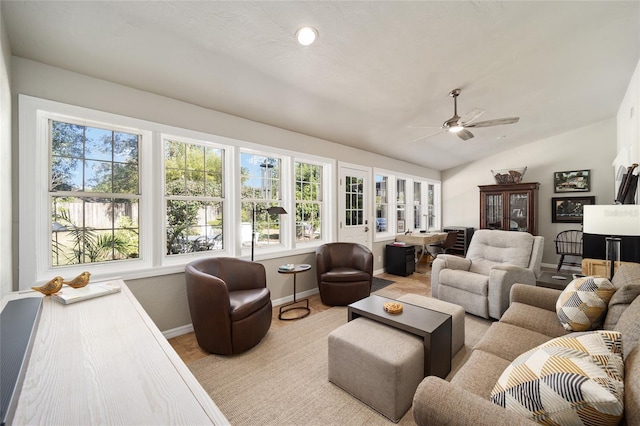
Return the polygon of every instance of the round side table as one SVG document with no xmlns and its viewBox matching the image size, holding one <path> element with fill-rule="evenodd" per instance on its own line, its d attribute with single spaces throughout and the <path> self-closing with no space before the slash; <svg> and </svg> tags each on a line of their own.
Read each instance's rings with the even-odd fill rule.
<svg viewBox="0 0 640 426">
<path fill-rule="evenodd" d="M 307 298 L 299 300 L 296 297 L 296 278 L 297 274 L 311 269 L 311 265 L 307 264 L 295 264 L 293 269 L 285 269 L 281 266 L 278 270 L 278 273 L 285 274 L 293 274 L 294 279 L 293 282 L 293 301 L 280 306 L 278 318 L 281 320 L 294 320 L 304 318 L 310 314 L 309 303 L 309 299 Z M 292 318 L 283 317 L 283 313 L 295 310 L 300 310 L 305 312 L 303 314 Z M 300 302 L 306 302 L 305 306 L 291 306 Z"/>
</svg>

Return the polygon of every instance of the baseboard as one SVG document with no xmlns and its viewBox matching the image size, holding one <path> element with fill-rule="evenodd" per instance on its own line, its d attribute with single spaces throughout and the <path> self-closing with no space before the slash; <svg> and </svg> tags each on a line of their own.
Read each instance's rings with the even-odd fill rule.
<svg viewBox="0 0 640 426">
<path fill-rule="evenodd" d="M 192 324 L 188 324 L 183 326 L 172 329 L 162 332 L 163 336 L 167 339 L 175 338 L 176 337 L 193 332 L 193 326 Z"/>
<path fill-rule="evenodd" d="M 317 294 L 319 291 L 317 287 L 303 292 L 301 292 L 296 294 L 296 298 L 299 299 L 311 296 L 312 295 Z M 272 304 L 273 306 L 277 306 L 293 301 L 293 295 L 289 296 L 287 296 L 283 298 L 272 300 Z"/>
</svg>

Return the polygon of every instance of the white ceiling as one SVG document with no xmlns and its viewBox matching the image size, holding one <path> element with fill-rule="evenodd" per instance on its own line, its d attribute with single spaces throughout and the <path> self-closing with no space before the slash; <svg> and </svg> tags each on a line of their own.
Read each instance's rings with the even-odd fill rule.
<svg viewBox="0 0 640 426">
<path fill-rule="evenodd" d="M 2 9 L 14 56 L 19 56 L 239 116 L 440 170 L 444 170 L 498 152 L 615 116 L 640 55 L 640 1 L 412 1 L 331 1 L 227 2 L 211 1 L 114 2 L 2 1 Z M 448 94 L 454 87 L 463 89 L 457 106 L 460 116 L 476 107 L 487 110 L 480 120 L 517 116 L 521 118 L 518 124 L 474 129 L 475 138 L 464 142 L 451 133 L 415 140 L 438 129 L 417 129 L 409 126 L 439 126 L 453 115 L 453 103 Z M 321 35 L 315 44 L 305 48 L 294 43 L 294 32 L 302 25 L 313 25 Z"/>
</svg>

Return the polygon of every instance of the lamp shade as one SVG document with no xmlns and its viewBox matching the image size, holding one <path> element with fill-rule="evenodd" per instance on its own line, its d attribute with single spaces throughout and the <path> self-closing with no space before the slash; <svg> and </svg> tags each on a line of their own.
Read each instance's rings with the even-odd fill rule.
<svg viewBox="0 0 640 426">
<path fill-rule="evenodd" d="M 618 205 L 587 205 L 583 206 L 583 232 L 593 234 L 616 236 L 640 236 L 640 205 L 630 204 Z"/>
</svg>

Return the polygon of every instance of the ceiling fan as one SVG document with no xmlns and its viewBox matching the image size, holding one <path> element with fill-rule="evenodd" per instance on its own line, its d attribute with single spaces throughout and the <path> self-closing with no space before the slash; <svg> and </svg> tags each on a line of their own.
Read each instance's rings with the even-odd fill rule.
<svg viewBox="0 0 640 426">
<path fill-rule="evenodd" d="M 447 132 L 454 133 L 463 140 L 473 139 L 474 135 L 467 128 L 489 127 L 517 123 L 520 117 L 513 117 L 496 119 L 475 122 L 485 111 L 479 108 L 474 109 L 460 118 L 457 113 L 457 97 L 460 95 L 461 89 L 454 89 L 449 94 L 454 100 L 454 115 L 443 123 L 438 132 L 421 137 L 420 139 L 433 136 L 440 133 Z"/>
</svg>

